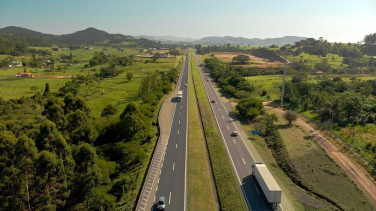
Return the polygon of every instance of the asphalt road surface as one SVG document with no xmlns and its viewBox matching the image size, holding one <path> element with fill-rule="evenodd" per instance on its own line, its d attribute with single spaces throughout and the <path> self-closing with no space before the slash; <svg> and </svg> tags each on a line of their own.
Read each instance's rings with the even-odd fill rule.
<svg viewBox="0 0 376 211">
<path fill-rule="evenodd" d="M 210 102 L 215 101 L 215 103 L 211 103 L 212 108 L 223 138 L 227 152 L 229 155 L 237 180 L 249 210 L 254 211 L 267 211 L 274 210 L 266 201 L 263 197 L 261 189 L 252 175 L 253 164 L 256 162 L 250 151 L 244 143 L 244 141 L 249 141 L 246 137 L 242 138 L 239 132 L 243 128 L 237 128 L 234 123 L 234 119 L 235 117 L 232 111 L 230 104 L 224 103 L 221 100 L 212 83 L 208 72 L 202 71 L 203 68 L 199 68 L 201 78 L 204 84 L 207 95 Z M 231 136 L 232 131 L 238 131 L 239 135 L 235 137 Z M 283 210 L 281 206 L 277 206 L 277 210 Z M 197 63 L 201 63 L 196 55 Z M 256 161 L 260 162 L 260 160 Z"/>
<path fill-rule="evenodd" d="M 187 145 L 188 109 L 188 87 L 184 86 L 188 83 L 188 65 L 189 61 L 187 54 L 184 64 L 184 68 L 182 72 L 182 78 L 180 86 L 180 90 L 183 91 L 183 97 L 180 103 L 176 98 L 172 98 L 172 100 L 176 105 L 167 146 L 162 166 L 156 193 L 154 200 L 153 206 L 151 210 L 156 210 L 159 197 L 164 196 L 165 198 L 165 209 L 168 210 L 182 211 L 186 210 L 186 183 Z"/>
</svg>

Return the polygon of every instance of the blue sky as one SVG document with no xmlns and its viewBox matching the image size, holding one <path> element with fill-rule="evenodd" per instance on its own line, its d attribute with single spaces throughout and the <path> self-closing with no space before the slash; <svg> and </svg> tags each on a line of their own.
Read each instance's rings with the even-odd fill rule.
<svg viewBox="0 0 376 211">
<path fill-rule="evenodd" d="M 366 34 L 376 33 L 376 0 L 242 0 L 192 0 L 188 1 L 168 0 L 70 0 L 57 1 L 53 0 L 0 0 L 0 28 L 8 26 L 18 26 L 41 32 L 59 35 L 66 34 L 92 27 L 112 33 L 119 33 L 127 35 L 148 35 L 202 38 L 208 36 L 230 36 L 252 38 L 270 38 L 286 36 L 300 36 L 317 38 L 322 37 L 330 42 L 357 42 L 362 40 Z"/>
</svg>

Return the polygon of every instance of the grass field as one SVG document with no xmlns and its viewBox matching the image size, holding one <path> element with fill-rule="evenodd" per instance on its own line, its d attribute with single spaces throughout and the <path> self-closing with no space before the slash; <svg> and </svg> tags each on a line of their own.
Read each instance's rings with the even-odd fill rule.
<svg viewBox="0 0 376 211">
<path fill-rule="evenodd" d="M 81 84 L 79 94 L 87 100 L 87 104 L 91 109 L 91 114 L 95 117 L 99 117 L 104 107 L 110 104 L 114 105 L 120 114 L 128 102 L 136 100 L 136 96 L 140 82 L 144 74 L 155 72 L 156 70 L 165 71 L 178 66 L 181 64 L 181 56 L 168 58 L 158 59 L 154 62 L 145 63 L 145 61 L 151 59 L 138 59 L 133 66 L 125 67 L 121 67 L 125 72 L 114 78 L 106 78 L 104 79 L 89 85 Z M 67 72 L 50 72 L 40 71 L 36 72 L 35 69 L 25 68 L 39 77 L 27 78 L 14 77 L 16 74 L 24 71 L 24 67 L 10 68 L 5 68 L 0 70 L 0 96 L 5 100 L 19 98 L 23 96 L 29 97 L 32 96 L 39 91 L 43 92 L 46 83 L 49 83 L 51 92 L 57 92 L 59 88 L 72 79 L 68 78 L 56 78 L 59 77 L 69 77 L 77 75 L 84 75 L 98 73 L 101 66 L 97 66 L 89 68 L 83 68 L 83 64 L 81 65 L 67 67 Z M 131 72 L 135 75 L 131 82 L 126 79 L 126 72 Z M 30 90 L 30 86 L 37 86 L 38 90 L 34 91 Z M 96 72 L 91 71 L 91 69 L 96 69 Z M 48 78 L 41 78 L 43 77 L 50 77 Z M 85 71 L 80 71 L 82 69 Z"/>
<path fill-rule="evenodd" d="M 376 125 L 372 124 L 368 124 L 364 125 L 357 125 L 353 127 L 340 128 L 339 131 L 333 131 L 338 135 L 350 145 L 354 147 L 356 151 L 361 153 L 366 159 L 370 161 L 374 161 L 376 159 L 375 157 L 375 153 L 371 151 L 373 150 L 371 149 L 376 149 Z M 354 133 L 354 136 L 351 134 Z"/>
<path fill-rule="evenodd" d="M 313 138 L 311 134 L 307 134 L 303 129 L 296 125 L 289 126 L 285 120 L 279 114 L 279 120 L 277 124 L 281 136 L 285 144 L 292 162 L 290 165 L 294 167 L 302 181 L 302 184 L 311 190 L 331 200 L 344 210 L 371 210 L 373 209 L 364 195 L 348 177 L 345 173 L 326 153 Z"/>
<path fill-rule="evenodd" d="M 306 53 L 302 53 L 296 56 L 290 56 L 289 55 L 288 60 L 296 62 L 299 61 L 307 61 L 307 64 L 313 67 L 316 63 L 320 63 L 322 60 L 326 59 L 333 69 L 334 68 L 339 68 L 342 63 L 343 59 L 344 58 L 336 54 L 329 53 L 325 56 L 327 57 L 320 57 L 316 55 L 311 55 Z"/>
<path fill-rule="evenodd" d="M 189 99 L 189 115 L 188 122 L 189 120 L 188 132 L 188 210 L 192 211 L 199 210 L 216 210 L 216 204 L 214 183 L 211 179 L 211 172 L 208 158 L 202 132 L 201 127 L 197 105 L 195 92 L 193 84 L 191 70 L 189 70 L 189 85 L 188 83 L 189 93 L 188 97 Z"/>
<path fill-rule="evenodd" d="M 308 194 L 305 190 L 294 184 L 291 180 L 283 171 L 278 165 L 275 159 L 272 155 L 270 150 L 264 140 L 261 136 L 252 135 L 251 131 L 255 129 L 253 124 L 249 124 L 248 121 L 244 121 L 244 119 L 239 119 L 250 140 L 257 150 L 265 163 L 273 174 L 273 175 L 277 182 L 281 187 L 284 193 L 291 201 L 293 206 L 297 211 L 302 210 L 308 211 L 321 210 L 334 210 L 334 206 L 326 202 Z"/>
<path fill-rule="evenodd" d="M 246 210 L 246 208 L 240 192 L 239 186 L 238 186 L 228 157 L 215 119 L 213 114 L 199 74 L 193 52 L 191 50 L 190 55 L 190 60 L 192 63 L 192 71 L 194 83 L 201 113 L 203 117 L 204 130 L 208 148 L 214 178 L 221 210 L 238 210 L 236 211 Z"/>
</svg>

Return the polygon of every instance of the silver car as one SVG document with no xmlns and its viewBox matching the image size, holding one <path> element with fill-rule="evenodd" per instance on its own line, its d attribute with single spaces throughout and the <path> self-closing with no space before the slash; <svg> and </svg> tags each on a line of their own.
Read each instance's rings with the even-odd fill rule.
<svg viewBox="0 0 376 211">
<path fill-rule="evenodd" d="M 161 196 L 163 197 L 160 197 L 157 205 L 157 209 L 160 210 L 165 210 L 165 197 Z"/>
</svg>

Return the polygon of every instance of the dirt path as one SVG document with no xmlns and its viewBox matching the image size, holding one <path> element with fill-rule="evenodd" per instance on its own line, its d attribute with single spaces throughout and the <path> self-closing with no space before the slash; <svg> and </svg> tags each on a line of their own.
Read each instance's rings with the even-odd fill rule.
<svg viewBox="0 0 376 211">
<path fill-rule="evenodd" d="M 360 168 L 355 164 L 346 156 L 338 150 L 339 149 L 324 137 L 326 136 L 321 135 L 320 131 L 316 131 L 311 125 L 307 124 L 305 119 L 301 117 L 298 117 L 297 121 L 294 123 L 299 125 L 302 128 L 308 133 L 312 133 L 316 138 L 318 142 L 325 150 L 332 159 L 340 166 L 365 194 L 373 205 L 376 207 L 376 187 L 374 183 L 367 177 L 366 172 Z M 284 111 L 282 109 L 274 107 L 268 104 L 270 102 L 264 102 L 264 108 L 283 115 Z"/>
</svg>

